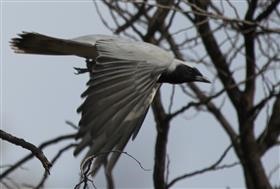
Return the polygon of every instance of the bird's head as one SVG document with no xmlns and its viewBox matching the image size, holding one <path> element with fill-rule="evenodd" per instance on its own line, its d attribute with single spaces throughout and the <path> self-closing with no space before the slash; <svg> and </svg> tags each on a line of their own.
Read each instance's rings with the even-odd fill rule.
<svg viewBox="0 0 280 189">
<path fill-rule="evenodd" d="M 207 78 L 201 74 L 199 70 L 193 67 L 194 68 L 190 68 L 189 72 L 190 74 L 189 76 L 185 76 L 186 81 L 187 80 L 186 82 L 190 82 L 194 81 L 192 82 L 196 81 L 199 82 L 212 83 L 207 79 L 209 78 Z"/>
<path fill-rule="evenodd" d="M 162 73 L 158 81 L 158 82 L 176 84 L 192 82 L 201 82 L 210 83 L 210 82 L 206 77 L 202 75 L 198 69 L 189 65 L 181 63 L 177 63 Z"/>
</svg>

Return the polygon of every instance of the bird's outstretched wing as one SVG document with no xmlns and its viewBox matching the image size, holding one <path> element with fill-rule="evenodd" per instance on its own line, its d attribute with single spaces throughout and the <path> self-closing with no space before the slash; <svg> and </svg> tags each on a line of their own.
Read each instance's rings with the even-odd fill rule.
<svg viewBox="0 0 280 189">
<path fill-rule="evenodd" d="M 168 64 L 156 65 L 152 63 L 154 59 L 146 60 L 145 54 L 149 49 L 145 49 L 142 53 L 137 44 L 134 49 L 132 44 L 131 48 L 127 48 L 127 43 L 116 43 L 112 40 L 98 40 L 96 46 L 98 57 L 92 63 L 91 77 L 88 83 L 88 89 L 82 95 L 85 99 L 84 103 L 78 108 L 78 112 L 81 112 L 82 116 L 80 123 L 80 129 L 77 137 L 82 139 L 74 153 L 77 154 L 87 146 L 91 146 L 86 156 L 97 156 L 93 169 L 93 173 L 98 170 L 102 163 L 107 162 L 107 171 L 111 171 L 120 154 L 112 151 L 122 151 L 128 141 L 132 136 L 135 137 L 141 126 L 150 105 L 156 92 L 159 87 L 157 80 L 161 72 L 167 68 Z"/>
</svg>

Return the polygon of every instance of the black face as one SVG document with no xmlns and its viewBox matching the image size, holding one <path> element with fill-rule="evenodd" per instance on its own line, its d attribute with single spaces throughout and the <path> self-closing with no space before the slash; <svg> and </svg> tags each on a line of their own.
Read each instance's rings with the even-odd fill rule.
<svg viewBox="0 0 280 189">
<path fill-rule="evenodd" d="M 200 82 L 204 82 L 211 83 L 195 68 L 194 68 L 181 64 L 183 65 L 178 65 L 174 71 L 170 72 L 166 71 L 162 73 L 158 81 L 159 82 L 165 83 L 178 84 L 182 83 L 198 81 Z"/>
</svg>

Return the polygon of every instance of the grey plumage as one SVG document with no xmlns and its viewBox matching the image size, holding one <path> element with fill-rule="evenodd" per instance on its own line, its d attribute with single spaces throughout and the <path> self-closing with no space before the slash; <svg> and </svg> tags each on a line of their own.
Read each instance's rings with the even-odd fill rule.
<svg viewBox="0 0 280 189">
<path fill-rule="evenodd" d="M 86 58 L 90 75 L 90 79 L 86 90 L 81 96 L 85 99 L 81 106 L 77 110 L 81 115 L 77 137 L 79 143 L 74 152 L 75 155 L 79 154 L 83 149 L 89 146 L 89 150 L 86 157 L 96 155 L 114 150 L 122 151 L 130 138 L 135 138 L 141 126 L 150 105 L 156 93 L 162 82 L 178 83 L 192 81 L 197 81 L 208 82 L 200 73 L 196 73 L 194 69 L 186 63 L 177 59 L 170 53 L 158 47 L 148 43 L 132 41 L 128 39 L 123 39 L 115 36 L 95 35 L 84 36 L 68 40 L 55 38 L 36 33 L 26 33 L 19 34 L 19 38 L 12 39 L 11 44 L 12 48 L 18 53 L 23 53 L 53 55 L 74 55 Z M 104 154 L 98 157 L 94 160 L 93 175 L 106 160 L 107 163 L 106 170 L 111 171 L 118 159 L 120 153 Z M 178 70 L 182 65 L 190 74 L 189 76 Z M 195 79 L 192 75 L 198 76 Z M 172 77 L 172 81 L 168 79 Z"/>
</svg>

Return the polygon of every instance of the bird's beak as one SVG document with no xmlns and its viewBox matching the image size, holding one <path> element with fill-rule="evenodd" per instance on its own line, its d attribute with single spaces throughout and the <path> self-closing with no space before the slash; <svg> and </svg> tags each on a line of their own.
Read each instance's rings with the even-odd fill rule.
<svg viewBox="0 0 280 189">
<path fill-rule="evenodd" d="M 211 83 L 208 78 L 207 78 L 204 76 L 196 76 L 195 79 L 195 81 L 203 82 L 207 83 Z"/>
</svg>

